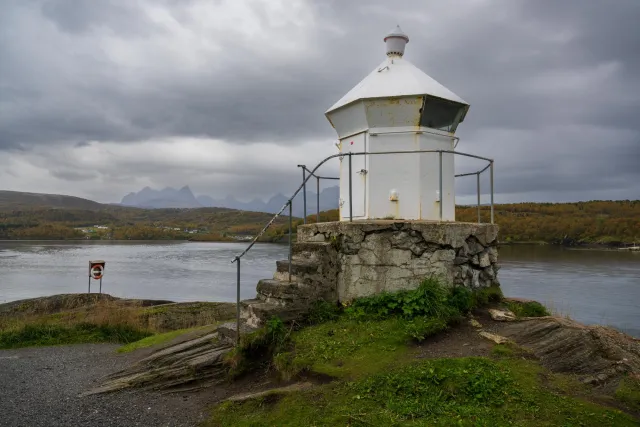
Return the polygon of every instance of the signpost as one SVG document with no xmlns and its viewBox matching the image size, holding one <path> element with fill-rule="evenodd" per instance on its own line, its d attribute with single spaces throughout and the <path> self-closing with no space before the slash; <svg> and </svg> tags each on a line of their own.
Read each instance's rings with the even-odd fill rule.
<svg viewBox="0 0 640 427">
<path fill-rule="evenodd" d="M 100 281 L 99 293 L 101 294 L 102 284 L 102 278 L 104 274 L 105 261 L 101 260 L 95 260 L 93 261 L 89 261 L 89 275 L 88 292 L 91 293 L 91 281 L 92 279 Z"/>
</svg>

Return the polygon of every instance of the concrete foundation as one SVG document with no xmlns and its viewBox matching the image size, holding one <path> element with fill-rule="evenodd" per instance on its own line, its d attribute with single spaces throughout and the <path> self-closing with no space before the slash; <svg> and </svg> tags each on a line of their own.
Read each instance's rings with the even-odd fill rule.
<svg viewBox="0 0 640 427">
<path fill-rule="evenodd" d="M 310 224 L 298 226 L 297 243 L 329 243 L 335 250 L 337 271 L 336 296 L 342 302 L 381 292 L 416 288 L 425 277 L 439 277 L 446 283 L 475 288 L 499 285 L 498 277 L 497 225 L 453 222 L 409 221 L 356 221 Z"/>
</svg>

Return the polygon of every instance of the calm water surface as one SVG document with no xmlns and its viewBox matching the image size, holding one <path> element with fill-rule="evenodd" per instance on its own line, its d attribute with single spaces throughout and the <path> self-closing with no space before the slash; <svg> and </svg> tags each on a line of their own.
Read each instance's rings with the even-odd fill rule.
<svg viewBox="0 0 640 427">
<path fill-rule="evenodd" d="M 102 291 L 118 297 L 165 299 L 176 301 L 206 300 L 211 301 L 235 301 L 236 265 L 229 262 L 246 247 L 246 243 L 138 242 L 133 243 L 113 242 L 75 242 L 69 243 L 24 241 L 20 242 L 0 242 L 0 303 L 20 299 L 62 293 L 87 292 L 88 260 L 101 259 L 107 261 Z M 500 279 L 505 295 L 539 300 L 555 311 L 585 323 L 609 324 L 640 338 L 640 254 L 599 251 L 577 251 L 545 246 L 515 246 L 500 248 Z M 241 297 L 253 298 L 258 279 L 271 277 L 275 269 L 275 261 L 286 258 L 287 246 L 258 243 L 242 261 Z M 98 291 L 98 281 L 92 281 L 92 291 Z"/>
</svg>

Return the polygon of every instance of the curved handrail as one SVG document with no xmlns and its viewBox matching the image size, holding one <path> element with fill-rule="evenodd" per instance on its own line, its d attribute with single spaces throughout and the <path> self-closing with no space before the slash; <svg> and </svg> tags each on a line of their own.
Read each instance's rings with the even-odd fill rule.
<svg viewBox="0 0 640 427">
<path fill-rule="evenodd" d="M 333 158 L 340 157 L 360 155 L 373 155 L 396 154 L 408 154 L 431 153 L 447 153 L 457 155 L 488 161 L 490 163 L 481 171 L 468 175 L 472 175 L 482 173 L 493 164 L 494 160 L 489 158 L 451 150 L 410 150 L 406 151 L 392 151 L 370 152 L 359 152 L 339 153 L 327 157 L 321 161 L 311 170 L 303 166 L 309 173 L 305 178 L 302 183 L 284 205 L 256 236 L 245 250 L 240 254 L 233 258 L 232 264 L 240 259 L 252 248 L 259 238 L 263 236 L 266 231 L 286 208 L 291 205 L 293 200 L 305 186 L 307 182 L 312 176 L 316 176 L 315 173 L 320 167 Z M 463 174 L 462 177 L 468 174 Z"/>
<path fill-rule="evenodd" d="M 292 203 L 294 199 L 299 193 L 301 189 L 306 188 L 307 181 L 313 176 L 319 181 L 321 179 L 340 179 L 338 178 L 332 178 L 316 175 L 316 171 L 329 160 L 338 157 L 343 158 L 349 155 L 349 206 L 352 207 L 351 194 L 351 160 L 354 155 L 410 154 L 427 153 L 439 153 L 440 161 L 440 197 L 442 202 L 442 153 L 448 153 L 487 161 L 489 164 L 484 168 L 478 172 L 455 175 L 455 177 L 460 177 L 473 175 L 477 175 L 478 217 L 480 223 L 480 174 L 490 168 L 491 193 L 491 223 L 493 223 L 494 217 L 494 213 L 493 168 L 494 160 L 480 156 L 449 150 L 411 150 L 409 151 L 399 151 L 340 153 L 329 156 L 322 160 L 311 171 L 304 165 L 299 165 L 310 174 L 303 173 L 303 181 L 286 203 L 263 228 L 242 253 L 234 257 L 231 262 L 237 264 L 236 303 L 236 345 L 240 344 L 240 307 L 241 259 L 254 245 L 259 239 L 287 207 L 289 207 L 289 252 L 288 256 L 289 260 L 288 266 L 289 270 L 289 281 L 291 281 L 292 249 Z M 440 214 L 442 218 L 442 203 L 440 204 Z M 305 198 L 305 210 L 304 214 L 306 218 L 306 195 Z M 318 221 L 319 219 L 319 206 L 318 208 Z M 351 213 L 349 218 L 353 219 Z"/>
</svg>

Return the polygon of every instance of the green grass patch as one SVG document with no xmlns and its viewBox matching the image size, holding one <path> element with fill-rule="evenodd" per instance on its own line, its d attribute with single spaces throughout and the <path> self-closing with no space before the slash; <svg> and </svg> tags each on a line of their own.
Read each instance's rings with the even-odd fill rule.
<svg viewBox="0 0 640 427">
<path fill-rule="evenodd" d="M 495 361 L 483 358 L 461 358 L 422 361 L 408 364 L 391 370 L 385 369 L 352 382 L 338 381 L 309 390 L 284 396 L 280 400 L 267 398 L 237 403 L 227 402 L 215 408 L 208 425 L 241 426 L 334 426 L 339 425 L 362 426 L 503 426 L 509 425 L 526 426 L 634 426 L 638 424 L 632 418 L 616 410 L 605 408 L 568 396 L 557 394 L 546 388 L 539 380 L 540 367 L 533 362 L 514 359 Z"/>
<path fill-rule="evenodd" d="M 82 323 L 70 326 L 51 324 L 29 324 L 16 329 L 0 331 L 0 349 L 5 349 L 34 346 L 44 346 L 68 344 L 109 342 L 118 343 L 132 343 L 152 334 L 147 331 L 139 330 L 127 325 L 100 325 L 89 323 Z"/>
<path fill-rule="evenodd" d="M 151 335 L 134 342 L 131 342 L 119 348 L 116 352 L 123 353 L 128 353 L 136 350 L 166 343 L 183 334 L 203 328 L 204 327 L 195 327 L 193 328 L 183 329 L 157 334 Z"/>
<path fill-rule="evenodd" d="M 408 321 L 400 318 L 394 318 L 378 321 L 365 321 L 350 319 L 345 316 L 340 319 L 305 328 L 292 334 L 291 341 L 291 351 L 279 352 L 274 358 L 274 365 L 287 379 L 302 371 L 310 371 L 336 377 L 356 378 L 376 371 L 404 357 L 408 352 L 408 336 L 406 330 Z"/>
<path fill-rule="evenodd" d="M 488 287 L 482 288 L 474 292 L 473 296 L 474 300 L 473 302 L 474 306 L 484 306 L 490 303 L 494 303 L 502 301 L 504 297 L 501 288 L 498 286 L 492 286 Z"/>
<path fill-rule="evenodd" d="M 403 290 L 395 292 L 384 292 L 367 297 L 356 299 L 344 312 L 351 317 L 358 319 L 382 319 L 395 316 L 411 319 L 417 317 L 426 317 L 446 319 L 469 311 L 474 303 L 471 291 L 462 287 L 456 287 L 450 288 L 445 286 L 436 278 L 426 278 L 416 290 Z"/>
<path fill-rule="evenodd" d="M 616 399 L 623 403 L 627 406 L 633 410 L 640 412 L 640 380 L 628 377 L 624 377 L 620 383 L 615 393 Z"/>
<path fill-rule="evenodd" d="M 284 378 L 291 378 L 305 370 L 340 378 L 358 378 L 408 358 L 412 342 L 421 342 L 447 328 L 476 306 L 478 299 L 474 293 L 464 287 L 446 287 L 439 280 L 432 278 L 423 281 L 417 289 L 382 293 L 352 301 L 341 311 L 336 305 L 318 302 L 305 321 L 306 327 L 284 338 L 280 334 L 278 344 L 267 347 L 271 354 L 271 363 Z M 266 352 L 246 345 L 229 355 L 232 367 L 240 372 L 246 371 L 247 359 L 261 354 L 263 359 Z M 266 348 L 265 333 L 268 328 L 255 334 L 260 337 L 261 346 Z M 495 295 L 495 291 L 487 291 L 481 299 L 489 299 L 489 295 Z"/>
<path fill-rule="evenodd" d="M 512 357 L 516 354 L 515 353 L 514 347 L 508 344 L 497 344 L 495 345 L 494 345 L 491 351 L 491 355 L 498 357 Z"/>
<path fill-rule="evenodd" d="M 508 301 L 506 304 L 509 309 L 518 317 L 537 317 L 550 316 L 549 312 L 543 305 L 536 301 L 524 302 Z"/>
<path fill-rule="evenodd" d="M 333 381 L 310 390 L 276 396 L 268 396 L 243 402 L 226 402 L 216 407 L 207 425 L 242 426 L 423 426 L 600 426 L 604 425 L 635 426 L 637 422 L 622 412 L 585 401 L 562 375 L 550 374 L 535 361 L 525 357 L 525 350 L 511 344 L 495 345 L 491 358 L 457 358 L 416 361 L 412 342 L 421 341 L 445 329 L 475 306 L 498 301 L 502 298 L 499 288 L 473 293 L 461 288 L 445 288 L 435 281 L 427 280 L 416 290 L 382 294 L 356 300 L 342 310 L 328 304 L 319 304 L 308 317 L 302 329 L 289 330 L 276 318 L 247 338 L 230 357 L 237 367 L 248 360 L 262 360 L 288 380 L 305 371 L 333 377 Z M 621 396 L 634 396 L 634 392 L 622 387 Z"/>
</svg>

